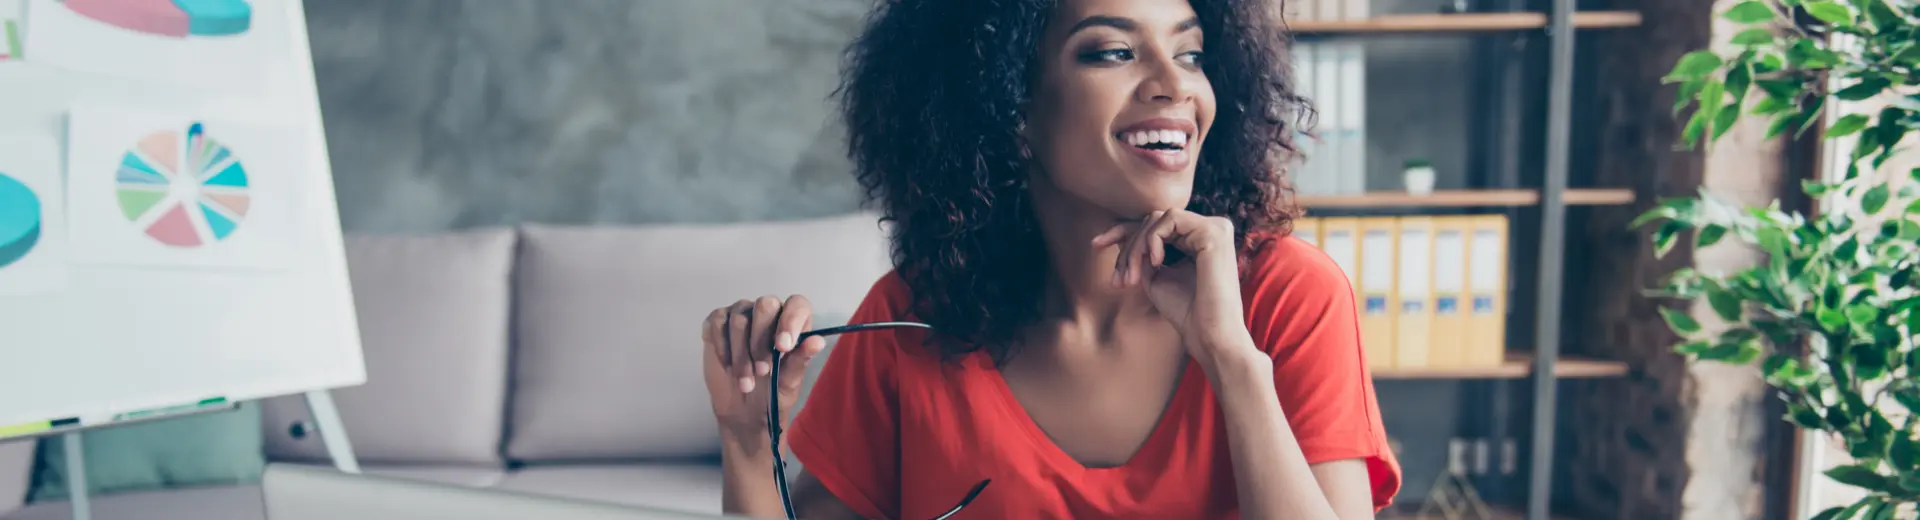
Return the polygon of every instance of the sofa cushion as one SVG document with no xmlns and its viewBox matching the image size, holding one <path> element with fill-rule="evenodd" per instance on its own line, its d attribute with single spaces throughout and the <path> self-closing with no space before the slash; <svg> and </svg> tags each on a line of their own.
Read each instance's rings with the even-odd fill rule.
<svg viewBox="0 0 1920 520">
<path fill-rule="evenodd" d="M 711 309 L 762 295 L 806 294 L 820 314 L 851 315 L 872 284 L 890 269 L 888 242 L 874 214 L 860 214 L 800 221 L 723 225 L 667 225 L 625 228 L 533 226 L 524 228 L 516 281 L 514 389 L 506 451 L 510 459 L 538 461 L 669 458 L 706 455 L 718 452 L 717 430 L 701 376 L 701 323 Z"/>
<path fill-rule="evenodd" d="M 0 517 L 17 509 L 24 503 L 30 488 L 31 478 L 36 458 L 37 439 L 21 439 L 0 443 Z"/>
<path fill-rule="evenodd" d="M 510 275 L 516 234 L 509 228 L 464 231 L 432 236 L 349 236 L 346 251 L 368 377 L 367 384 L 332 391 L 356 455 L 362 463 L 443 463 L 499 466 L 509 357 Z M 270 399 L 265 409 L 266 454 L 273 460 L 327 461 L 320 435 L 293 436 L 292 424 L 313 424 L 303 395 Z"/>
<path fill-rule="evenodd" d="M 620 465 L 583 465 L 527 466 L 510 473 L 494 488 L 567 498 L 704 514 L 719 514 L 722 509 L 722 475 L 718 464 L 624 464 Z"/>
</svg>

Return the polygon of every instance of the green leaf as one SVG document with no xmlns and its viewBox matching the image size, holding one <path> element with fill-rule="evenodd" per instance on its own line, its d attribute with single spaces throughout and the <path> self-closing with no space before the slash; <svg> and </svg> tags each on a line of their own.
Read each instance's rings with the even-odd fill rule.
<svg viewBox="0 0 1920 520">
<path fill-rule="evenodd" d="M 1848 321 L 1854 324 L 1863 325 L 1870 323 L 1876 320 L 1879 316 L 1880 309 L 1872 305 L 1864 304 L 1857 304 L 1848 307 L 1845 313 Z"/>
<path fill-rule="evenodd" d="M 1828 0 L 1819 0 L 1804 3 L 1803 8 L 1813 17 L 1827 23 L 1838 26 L 1851 26 L 1853 21 L 1853 15 L 1850 9 L 1843 5 Z"/>
<path fill-rule="evenodd" d="M 1836 185 L 1823 183 L 1809 179 L 1802 181 L 1802 188 L 1804 193 L 1811 197 L 1822 197 L 1838 187 Z"/>
<path fill-rule="evenodd" d="M 1771 30 L 1764 28 L 1751 28 L 1743 31 L 1735 35 L 1730 42 L 1734 45 L 1747 46 L 1754 46 L 1770 44 L 1774 41 L 1775 37 Z M 1768 17 L 1771 18 L 1772 14 L 1769 10 Z M 1760 2 L 1748 2 L 1755 5 Z"/>
<path fill-rule="evenodd" d="M 1887 520 L 1893 512 L 1893 510 L 1886 501 L 1875 501 L 1859 516 L 1865 520 Z"/>
<path fill-rule="evenodd" d="M 1711 125 L 1711 133 L 1709 139 L 1716 142 L 1734 126 L 1740 114 L 1739 101 L 1732 101 L 1714 113 L 1714 118 Z"/>
<path fill-rule="evenodd" d="M 1866 127 L 1868 120 L 1867 116 L 1860 114 L 1848 114 L 1835 122 L 1828 130 L 1826 135 L 1830 138 L 1840 137 L 1853 134 Z"/>
<path fill-rule="evenodd" d="M 1659 311 L 1672 330 L 1683 335 L 1690 335 L 1700 332 L 1702 326 L 1683 310 L 1665 307 L 1661 307 Z"/>
<path fill-rule="evenodd" d="M 1825 510 L 1810 518 L 1810 520 L 1844 520 L 1838 518 L 1838 515 L 1845 511 L 1846 507 L 1836 506 Z"/>
<path fill-rule="evenodd" d="M 1831 308 L 1823 307 L 1816 312 L 1816 320 L 1821 324 L 1825 331 L 1831 333 L 1843 330 L 1847 324 L 1847 317 L 1839 311 Z"/>
<path fill-rule="evenodd" d="M 1763 250 L 1773 257 L 1786 257 L 1791 245 L 1785 233 L 1777 227 L 1763 227 L 1755 231 L 1758 241 Z"/>
<path fill-rule="evenodd" d="M 1770 96 L 1763 96 L 1760 100 L 1755 103 L 1749 113 L 1756 115 L 1771 115 L 1785 112 L 1793 108 L 1793 105 L 1783 99 Z"/>
<path fill-rule="evenodd" d="M 1683 343 L 1675 347 L 1675 352 L 1683 355 L 1692 356 L 1696 356 L 1708 350 L 1712 347 L 1712 343 L 1705 340 L 1696 340 Z"/>
<path fill-rule="evenodd" d="M 1859 244 L 1856 237 L 1850 237 L 1838 246 L 1837 246 L 1833 254 L 1836 259 L 1848 262 L 1852 262 L 1857 256 L 1859 249 Z"/>
<path fill-rule="evenodd" d="M 1896 468 L 1913 468 L 1920 464 L 1920 442 L 1906 435 L 1896 435 L 1889 448 L 1889 459 Z"/>
<path fill-rule="evenodd" d="M 1837 482 L 1874 491 L 1886 491 L 1890 483 L 1886 477 L 1877 473 L 1870 468 L 1859 465 L 1846 465 L 1832 468 L 1822 473 Z"/>
<path fill-rule="evenodd" d="M 1668 221 L 1654 232 L 1653 237 L 1656 257 L 1662 257 L 1669 252 L 1675 244 L 1677 235 L 1688 226 L 1679 221 Z"/>
<path fill-rule="evenodd" d="M 1773 19 L 1777 14 L 1763 2 L 1758 0 L 1750 0 L 1733 6 L 1724 13 L 1723 17 L 1731 21 L 1743 24 L 1749 24 L 1767 21 Z"/>
<path fill-rule="evenodd" d="M 1797 39 L 1786 49 L 1786 60 L 1791 67 L 1802 69 L 1822 69 L 1831 67 L 1840 61 L 1839 55 L 1829 50 L 1819 48 L 1812 39 Z M 1789 80 L 1796 91 L 1804 87 L 1795 80 Z"/>
<path fill-rule="evenodd" d="M 1910 493 L 1920 493 L 1920 472 L 1904 473 L 1899 480 L 1899 485 Z"/>
<path fill-rule="evenodd" d="M 1897 27 L 1902 20 L 1901 16 L 1883 0 L 1867 0 L 1867 5 L 1864 10 L 1875 29 L 1880 32 L 1886 32 Z"/>
<path fill-rule="evenodd" d="M 1791 403 L 1788 407 L 1789 410 L 1788 417 L 1792 422 L 1804 429 L 1818 429 L 1824 426 L 1824 420 L 1817 411 L 1798 403 Z"/>
<path fill-rule="evenodd" d="M 1878 214 L 1885 206 L 1891 195 L 1889 186 L 1885 184 L 1881 184 L 1873 187 L 1866 192 L 1862 197 L 1861 202 L 1863 211 L 1869 214 Z"/>
<path fill-rule="evenodd" d="M 1914 388 L 1910 387 L 1888 393 L 1898 402 L 1904 407 L 1908 409 L 1910 413 L 1920 413 L 1920 388 Z"/>
<path fill-rule="evenodd" d="M 1713 346 L 1697 355 L 1700 359 L 1738 365 L 1744 365 L 1752 362 L 1760 356 L 1760 349 L 1752 343 L 1724 343 Z"/>
<path fill-rule="evenodd" d="M 1697 95 L 1707 80 L 1703 79 L 1687 79 L 1680 82 L 1672 110 L 1673 115 L 1677 115 L 1696 100 Z"/>
<path fill-rule="evenodd" d="M 1710 305 L 1717 315 L 1724 321 L 1735 322 L 1740 320 L 1742 313 L 1742 307 L 1740 299 L 1729 291 L 1708 285 L 1705 291 Z"/>
<path fill-rule="evenodd" d="M 1667 77 L 1671 79 L 1695 79 L 1703 77 L 1718 69 L 1724 63 L 1721 57 L 1710 51 L 1701 50 L 1688 53 L 1680 58 Z"/>
<path fill-rule="evenodd" d="M 1701 228 L 1696 235 L 1696 247 L 1702 248 L 1710 246 L 1718 242 L 1724 237 L 1728 230 L 1726 227 L 1716 224 L 1710 224 Z"/>
<path fill-rule="evenodd" d="M 1750 62 L 1744 57 L 1739 61 L 1735 62 L 1728 70 L 1725 79 L 1725 91 L 1733 97 L 1731 105 L 1736 113 L 1739 107 L 1744 101 L 1747 94 L 1752 88 L 1752 76 L 1753 72 Z"/>
<path fill-rule="evenodd" d="M 1853 85 L 1836 92 L 1835 96 L 1848 101 L 1859 101 L 1869 99 L 1881 93 L 1891 84 L 1888 80 L 1878 76 L 1870 76 Z"/>
<path fill-rule="evenodd" d="M 1857 377 L 1862 380 L 1875 380 L 1886 374 L 1888 368 L 1884 351 L 1870 347 L 1865 347 L 1855 356 L 1854 367 Z"/>
<path fill-rule="evenodd" d="M 1702 136 L 1705 135 L 1711 116 L 1706 109 L 1702 109 L 1694 113 L 1689 119 L 1688 123 L 1683 129 L 1680 146 L 1687 148 L 1692 148 L 1698 145 Z"/>
</svg>

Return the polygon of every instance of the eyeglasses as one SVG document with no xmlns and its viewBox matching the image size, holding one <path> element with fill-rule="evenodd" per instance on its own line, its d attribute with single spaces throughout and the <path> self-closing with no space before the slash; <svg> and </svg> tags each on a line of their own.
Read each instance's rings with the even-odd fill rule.
<svg viewBox="0 0 1920 520">
<path fill-rule="evenodd" d="M 780 418 L 778 385 L 769 385 L 768 419 L 771 447 L 774 457 L 774 476 L 787 518 L 791 520 L 798 520 L 789 491 L 784 460 L 780 448 L 780 437 L 783 433 Z M 819 329 L 802 333 L 793 344 L 797 347 L 809 338 L 817 336 L 823 337 L 852 332 L 899 328 L 914 328 L 931 329 L 931 325 L 911 322 L 874 322 L 876 323 L 855 324 Z M 973 486 L 959 503 L 933 520 L 944 520 L 957 513 L 976 498 L 989 483 L 991 479 L 986 479 Z M 770 374 L 780 374 L 780 365 L 783 355 L 776 350 L 771 357 Z"/>
</svg>

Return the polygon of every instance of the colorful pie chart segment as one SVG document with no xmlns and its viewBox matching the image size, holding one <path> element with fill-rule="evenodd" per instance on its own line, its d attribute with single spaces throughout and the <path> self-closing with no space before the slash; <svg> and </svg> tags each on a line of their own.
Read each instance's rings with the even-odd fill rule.
<svg viewBox="0 0 1920 520">
<path fill-rule="evenodd" d="M 117 200 L 124 217 L 159 243 L 179 247 L 196 247 L 221 241 L 231 236 L 241 228 L 250 207 L 249 181 L 245 168 L 228 148 L 206 135 L 201 124 L 195 123 L 183 132 L 167 131 L 154 133 L 143 138 L 123 156 L 117 175 Z"/>
<path fill-rule="evenodd" d="M 37 245 L 41 233 L 42 211 L 39 199 L 33 191 L 22 183 L 0 172 L 0 271 L 21 260 Z"/>
<path fill-rule="evenodd" d="M 65 0 L 66 5 L 74 12 L 97 21 L 134 32 L 177 38 L 193 36 L 227 36 L 243 34 L 250 29 L 253 12 L 248 0 Z"/>
</svg>

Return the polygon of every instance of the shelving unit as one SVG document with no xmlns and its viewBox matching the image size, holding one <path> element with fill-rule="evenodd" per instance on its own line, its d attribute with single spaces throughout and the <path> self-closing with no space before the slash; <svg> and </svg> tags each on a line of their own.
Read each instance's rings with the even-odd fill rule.
<svg viewBox="0 0 1920 520">
<path fill-rule="evenodd" d="M 1641 14 L 1629 11 L 1577 11 L 1575 0 L 1466 0 L 1469 12 L 1438 14 L 1380 14 L 1361 20 L 1290 20 L 1288 31 L 1315 40 L 1390 37 L 1405 35 L 1478 38 L 1481 43 L 1471 73 L 1479 82 L 1473 147 L 1491 169 L 1471 176 L 1473 189 L 1442 190 L 1424 196 L 1392 191 L 1347 195 L 1301 194 L 1296 201 L 1308 210 L 1327 209 L 1337 213 L 1398 212 L 1422 210 L 1524 213 L 1526 224 L 1513 227 L 1510 254 L 1527 253 L 1525 273 L 1509 295 L 1509 309 L 1517 325 L 1532 326 L 1523 333 L 1509 334 L 1507 359 L 1501 365 L 1463 368 L 1375 369 L 1377 381 L 1458 381 L 1469 398 L 1468 423 L 1484 438 L 1518 443 L 1517 472 L 1477 477 L 1498 488 L 1502 501 L 1525 507 L 1496 506 L 1495 520 L 1551 520 L 1558 386 L 1562 380 L 1615 378 L 1632 373 L 1625 363 L 1562 356 L 1560 343 L 1569 207 L 1631 204 L 1636 202 L 1633 190 L 1601 187 L 1569 189 L 1575 38 L 1580 34 L 1641 26 Z M 1416 509 L 1426 489 L 1404 489 L 1398 502 Z M 1538 108 L 1522 98 L 1537 94 L 1536 79 L 1547 90 Z M 1381 518 L 1423 519 L 1408 512 L 1387 511 Z M 1532 68 L 1544 70 L 1541 78 L 1531 78 L 1520 71 Z M 1525 301 L 1526 309 L 1513 308 L 1514 301 Z"/>
<path fill-rule="evenodd" d="M 1426 195 L 1416 195 L 1400 192 L 1385 192 L 1356 195 L 1306 195 L 1298 198 L 1299 204 L 1308 208 L 1375 208 L 1398 207 L 1452 208 L 1463 207 L 1511 207 L 1534 206 L 1540 204 L 1541 196 L 1539 190 L 1517 189 L 1489 189 L 1485 190 L 1458 190 L 1436 191 Z M 1619 189 L 1569 189 L 1564 192 L 1564 203 L 1568 205 L 1619 205 L 1633 203 L 1635 196 L 1631 190 Z"/>
<path fill-rule="evenodd" d="M 1296 33 L 1326 34 L 1349 33 L 1486 32 L 1529 30 L 1548 28 L 1550 20 L 1548 14 L 1533 12 L 1509 12 L 1505 13 L 1462 13 L 1406 15 L 1386 15 L 1363 20 L 1312 20 L 1289 24 L 1289 29 Z M 1582 29 L 1623 28 L 1641 25 L 1639 13 L 1627 11 L 1591 11 L 1576 13 L 1573 17 L 1573 26 Z"/>
<path fill-rule="evenodd" d="M 1375 369 L 1372 376 L 1377 380 L 1406 380 L 1429 379 L 1439 380 L 1522 379 L 1531 376 L 1536 367 L 1532 356 L 1524 354 L 1510 354 L 1505 363 L 1496 366 L 1476 367 L 1445 367 L 1410 369 Z M 1612 361 L 1569 358 L 1562 357 L 1554 366 L 1555 376 L 1564 379 L 1617 377 L 1627 374 L 1629 369 L 1625 363 Z"/>
<path fill-rule="evenodd" d="M 1389 512 L 1384 512 L 1378 517 L 1382 520 L 1448 520 L 1443 517 L 1435 515 L 1420 515 L 1416 513 Z M 1525 517 L 1524 513 L 1508 509 L 1495 507 L 1490 513 L 1488 520 L 1523 520 Z M 1554 517 L 1554 520 L 1561 520 L 1561 517 Z"/>
</svg>

